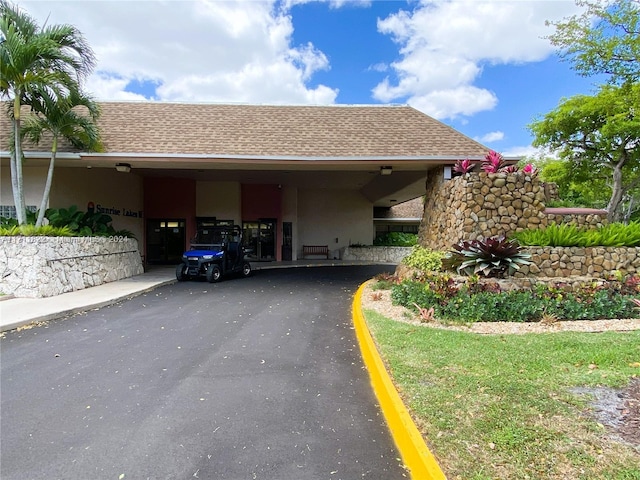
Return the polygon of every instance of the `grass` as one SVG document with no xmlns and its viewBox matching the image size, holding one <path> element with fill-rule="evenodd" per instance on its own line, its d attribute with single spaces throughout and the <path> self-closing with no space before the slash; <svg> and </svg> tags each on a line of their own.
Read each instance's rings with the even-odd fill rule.
<svg viewBox="0 0 640 480">
<path fill-rule="evenodd" d="M 626 385 L 631 377 L 640 373 L 635 363 L 640 361 L 640 332 L 574 333 L 481 336 L 476 334 L 420 327 L 390 320 L 368 309 L 364 316 L 405 402 L 448 478 L 468 480 L 513 479 L 640 480 L 640 452 L 608 438 L 604 427 L 585 414 L 589 400 L 571 393 L 570 388 L 580 386 L 606 386 L 618 388 Z"/>
</svg>

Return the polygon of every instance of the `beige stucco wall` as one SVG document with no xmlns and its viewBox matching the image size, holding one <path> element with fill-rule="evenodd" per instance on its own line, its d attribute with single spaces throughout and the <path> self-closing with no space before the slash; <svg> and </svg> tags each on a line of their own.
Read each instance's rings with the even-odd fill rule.
<svg viewBox="0 0 640 480">
<path fill-rule="evenodd" d="M 28 207 L 34 205 L 39 208 L 42 197 L 47 171 L 47 167 L 31 167 L 25 166 L 23 169 L 24 180 L 23 184 L 25 191 L 25 200 Z M 14 205 L 10 169 L 7 165 L 0 168 L 0 205 L 10 206 Z"/>
<path fill-rule="evenodd" d="M 143 219 L 139 216 L 143 209 L 143 199 L 142 178 L 132 173 L 126 174 L 117 172 L 113 169 L 59 168 L 55 170 L 48 208 L 67 208 L 74 204 L 82 211 L 87 211 L 87 204 L 91 202 L 104 208 L 117 210 L 120 214 L 110 214 L 113 219 L 112 225 L 118 230 L 125 229 L 132 231 L 141 242 L 143 238 Z M 24 177 L 25 199 L 27 205 L 35 205 L 39 208 L 46 179 L 47 167 L 31 167 L 26 165 L 23 170 Z M 11 184 L 10 169 L 3 166 L 0 172 L 0 204 L 5 205 L 14 205 Z"/>
<path fill-rule="evenodd" d="M 140 215 L 144 208 L 143 189 L 143 178 L 133 173 L 119 173 L 115 169 L 95 168 L 91 169 L 81 168 L 56 168 L 50 200 L 50 208 L 66 208 L 72 205 L 77 205 L 80 210 L 86 211 L 89 202 L 93 202 L 96 208 L 111 209 L 115 210 L 119 213 L 108 213 L 113 219 L 112 224 L 116 230 L 125 229 L 131 231 L 142 244 L 144 236 L 144 220 Z"/>
<path fill-rule="evenodd" d="M 327 245 L 334 257 L 338 256 L 340 251 L 351 244 L 371 244 L 373 240 L 373 208 L 371 203 L 358 192 L 342 190 L 311 189 L 298 191 L 298 236 L 296 252 L 301 259 L 302 245 Z"/>
<path fill-rule="evenodd" d="M 239 182 L 198 181 L 196 184 L 196 215 L 204 217 L 215 217 L 219 220 L 232 220 L 237 224 L 241 224 L 241 186 Z"/>
</svg>

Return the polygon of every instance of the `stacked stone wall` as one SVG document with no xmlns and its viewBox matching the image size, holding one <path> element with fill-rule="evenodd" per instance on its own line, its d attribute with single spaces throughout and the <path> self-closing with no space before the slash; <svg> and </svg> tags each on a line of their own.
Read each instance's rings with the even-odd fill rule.
<svg viewBox="0 0 640 480">
<path fill-rule="evenodd" d="M 137 241 L 133 239 L 118 237 L 0 237 L 0 293 L 22 297 L 46 297 L 111 282 L 143 273 L 143 269 Z"/>
<path fill-rule="evenodd" d="M 412 251 L 412 247 L 371 246 L 373 247 L 348 247 L 343 251 L 342 260 L 367 261 L 379 263 L 399 264 L 403 258 L 409 255 Z"/>
<path fill-rule="evenodd" d="M 618 274 L 627 275 L 640 274 L 640 248 L 586 247 L 528 247 L 523 250 L 531 254 L 530 265 L 522 266 L 519 271 L 515 273 L 514 277 L 572 277 L 576 276 L 602 278 L 606 279 Z"/>
<path fill-rule="evenodd" d="M 546 211 L 545 203 L 548 195 L 548 187 L 535 176 L 529 176 L 522 173 L 495 173 L 475 172 L 462 175 L 446 181 L 442 172 L 429 172 L 427 180 L 425 209 L 419 232 L 419 241 L 422 246 L 438 250 L 447 250 L 460 241 L 486 238 L 497 235 L 506 235 L 527 229 L 543 228 L 554 223 L 570 223 L 583 227 L 596 228 L 606 223 L 606 212 L 598 211 L 591 211 L 587 214 L 581 213 L 572 213 L 568 208 L 557 214 L 558 209 L 551 209 L 551 213 Z"/>
</svg>

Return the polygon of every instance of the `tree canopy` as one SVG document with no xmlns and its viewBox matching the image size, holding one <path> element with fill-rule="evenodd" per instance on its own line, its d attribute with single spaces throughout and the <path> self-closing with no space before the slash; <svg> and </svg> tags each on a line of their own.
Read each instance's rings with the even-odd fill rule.
<svg viewBox="0 0 640 480">
<path fill-rule="evenodd" d="M 25 118 L 21 132 L 22 136 L 28 138 L 36 145 L 40 142 L 44 133 L 49 132 L 52 138 L 51 154 L 48 172 L 44 190 L 35 226 L 41 226 L 44 219 L 53 178 L 54 169 L 58 148 L 58 142 L 63 139 L 67 141 L 76 148 L 83 150 L 97 151 L 101 150 L 100 132 L 96 124 L 100 111 L 98 104 L 89 96 L 72 89 L 67 96 L 54 96 L 46 92 L 31 104 L 36 114 Z"/>
<path fill-rule="evenodd" d="M 596 178 L 608 175 L 611 194 L 607 206 L 610 220 L 620 220 L 622 216 L 622 205 L 624 198 L 640 184 L 640 90 L 640 83 L 620 85 L 602 85 L 597 94 L 592 96 L 578 95 L 561 101 L 558 107 L 531 124 L 529 128 L 534 135 L 534 146 L 547 147 L 557 152 L 560 158 L 569 161 L 575 170 Z"/>
<path fill-rule="evenodd" d="M 26 218 L 22 168 L 21 119 L 21 105 L 30 105 L 35 112 L 43 96 L 64 97 L 72 91 L 80 91 L 81 80 L 93 70 L 95 62 L 94 54 L 82 34 L 72 25 L 53 25 L 40 27 L 32 17 L 6 0 L 0 0 L 0 98 L 9 100 L 9 113 L 13 121 L 11 168 L 12 187 L 18 222 L 22 224 L 26 222 Z"/>
<path fill-rule="evenodd" d="M 612 83 L 636 82 L 640 80 L 640 0 L 577 0 L 576 4 L 586 8 L 582 14 L 573 16 L 558 22 L 547 22 L 556 27 L 556 32 L 548 37 L 553 45 L 559 48 L 561 57 L 571 61 L 575 69 L 580 75 L 589 76 L 600 74 L 608 75 Z"/>
</svg>

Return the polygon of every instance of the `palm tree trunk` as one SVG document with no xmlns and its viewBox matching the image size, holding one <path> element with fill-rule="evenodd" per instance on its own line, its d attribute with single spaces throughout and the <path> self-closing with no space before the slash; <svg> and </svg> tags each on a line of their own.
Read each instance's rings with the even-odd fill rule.
<svg viewBox="0 0 640 480">
<path fill-rule="evenodd" d="M 21 146 L 20 129 L 20 121 L 21 109 L 20 98 L 21 92 L 16 91 L 14 101 L 14 117 L 13 121 L 14 135 L 14 150 L 13 160 L 11 164 L 12 183 L 14 202 L 18 224 L 22 225 L 26 223 L 26 213 L 24 191 L 22 162 L 23 164 L 23 155 Z"/>
<path fill-rule="evenodd" d="M 54 136 L 52 145 L 50 162 L 47 177 L 38 215 L 35 227 L 41 227 L 44 220 L 44 217 L 49 198 L 52 182 L 54 172 L 54 168 L 57 152 L 57 137 Z"/>
</svg>

